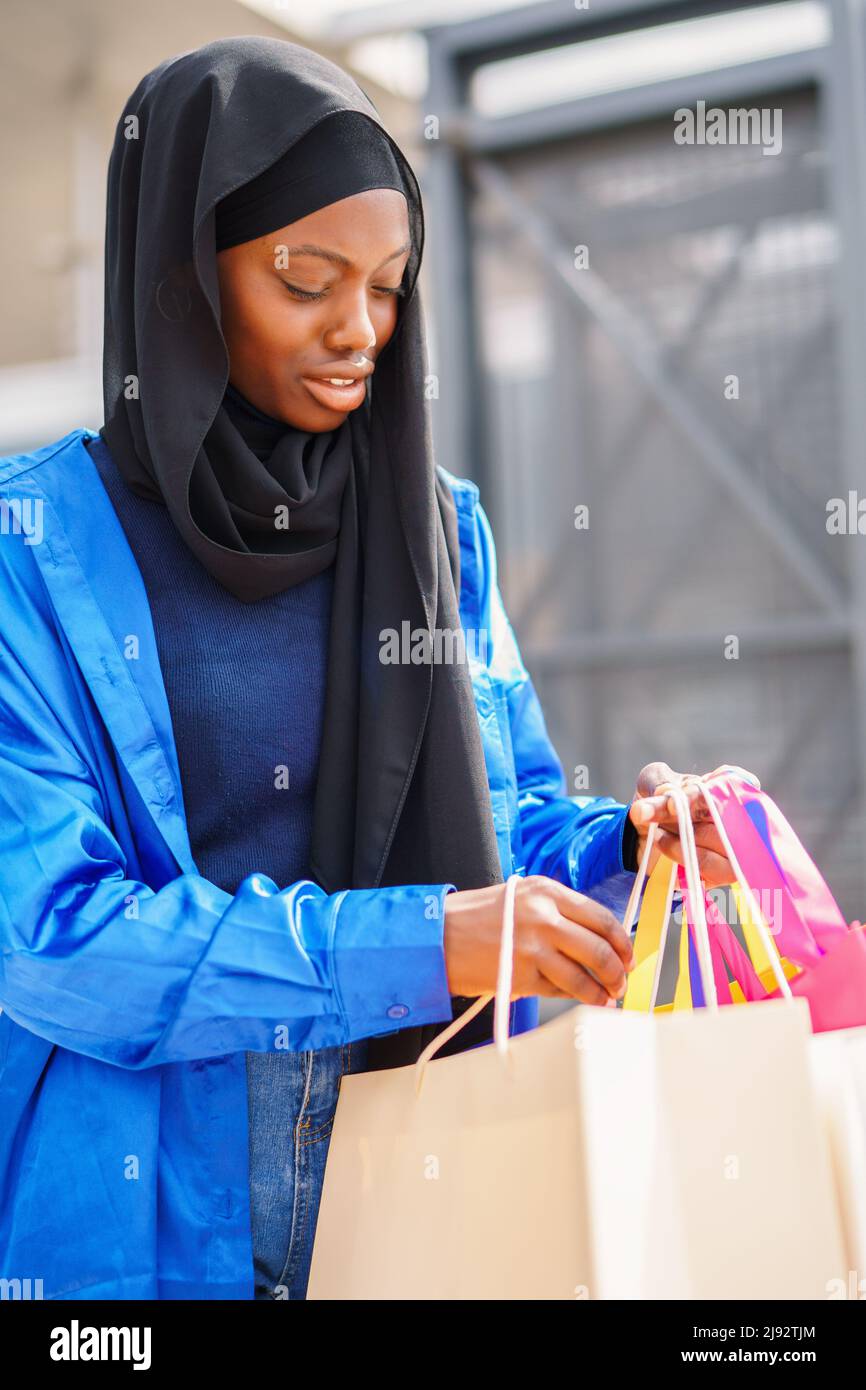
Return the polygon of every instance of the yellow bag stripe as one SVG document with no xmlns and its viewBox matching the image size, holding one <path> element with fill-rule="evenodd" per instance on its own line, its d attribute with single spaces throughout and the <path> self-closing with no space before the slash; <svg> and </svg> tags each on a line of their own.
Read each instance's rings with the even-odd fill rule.
<svg viewBox="0 0 866 1390">
<path fill-rule="evenodd" d="M 637 964 L 629 976 L 626 994 L 623 1001 L 623 1008 L 635 1011 L 649 1012 L 662 935 L 666 924 L 665 911 L 668 899 L 671 872 L 675 867 L 665 856 L 660 856 L 649 877 L 642 901 L 634 943 L 634 953 Z"/>
</svg>

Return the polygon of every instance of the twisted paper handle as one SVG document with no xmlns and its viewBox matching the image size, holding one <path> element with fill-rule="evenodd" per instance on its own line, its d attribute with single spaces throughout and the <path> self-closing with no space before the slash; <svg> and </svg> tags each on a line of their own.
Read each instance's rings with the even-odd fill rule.
<svg viewBox="0 0 866 1390">
<path fill-rule="evenodd" d="M 505 883 L 496 993 L 481 996 L 462 1014 L 438 1034 L 421 1053 L 415 1065 L 415 1094 L 420 1094 L 428 1062 L 443 1045 L 465 1027 L 490 1001 L 494 998 L 494 1043 L 501 1057 L 507 1056 L 509 1036 L 508 1030 L 513 974 L 514 918 L 514 900 L 517 883 L 522 876 L 513 873 Z"/>
</svg>

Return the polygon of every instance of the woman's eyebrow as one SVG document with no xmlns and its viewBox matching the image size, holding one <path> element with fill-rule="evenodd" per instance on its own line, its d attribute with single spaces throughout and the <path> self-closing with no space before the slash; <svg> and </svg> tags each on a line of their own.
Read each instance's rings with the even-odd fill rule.
<svg viewBox="0 0 866 1390">
<path fill-rule="evenodd" d="M 287 255 L 304 255 L 315 256 L 346 268 L 352 268 L 353 263 L 345 256 L 332 250 L 311 244 L 302 244 L 297 246 L 284 248 Z M 410 250 L 411 243 L 407 242 L 389 255 L 374 269 L 378 270 L 401 255 Z"/>
</svg>

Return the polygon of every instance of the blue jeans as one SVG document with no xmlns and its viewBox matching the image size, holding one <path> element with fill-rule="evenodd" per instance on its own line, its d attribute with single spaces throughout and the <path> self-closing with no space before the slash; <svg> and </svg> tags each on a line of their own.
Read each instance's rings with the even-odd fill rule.
<svg viewBox="0 0 866 1390">
<path fill-rule="evenodd" d="M 256 1299 L 305 1299 L 326 1161 L 341 1075 L 365 1070 L 367 1040 L 359 1040 L 339 1046 L 306 1052 L 247 1053 L 251 1223 Z"/>
</svg>

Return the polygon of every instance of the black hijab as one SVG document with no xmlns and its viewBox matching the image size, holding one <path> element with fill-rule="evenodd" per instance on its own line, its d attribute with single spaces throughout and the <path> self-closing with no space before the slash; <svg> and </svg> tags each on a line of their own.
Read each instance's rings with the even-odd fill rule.
<svg viewBox="0 0 866 1390">
<path fill-rule="evenodd" d="M 271 37 L 224 38 L 163 63 L 141 81 L 120 116 L 109 167 L 106 248 L 104 384 L 106 443 L 131 489 L 164 501 L 183 539 L 217 578 L 249 601 L 299 580 L 329 554 L 335 569 L 324 728 L 318 772 L 309 875 L 327 891 L 448 882 L 463 890 L 502 881 L 479 725 L 466 660 L 390 664 L 379 659 L 384 632 L 409 632 L 459 631 L 456 515 L 450 491 L 435 469 L 425 389 L 427 360 L 417 276 L 424 242 L 423 210 L 416 178 L 398 146 L 386 135 L 404 180 L 413 246 L 397 328 L 378 357 L 366 403 L 328 435 L 289 441 L 289 472 L 275 477 L 274 461 L 284 442 L 266 448 L 266 468 L 223 408 L 230 364 L 221 328 L 216 261 L 216 206 L 276 164 L 314 126 L 336 112 L 357 112 L 384 130 L 374 106 L 347 73 L 311 50 Z M 370 1067 L 410 1063 L 447 1020 L 371 1041 Z M 490 1036 L 490 1006 L 442 1051 L 455 1051 Z M 274 546 L 273 505 L 278 495 L 291 497 L 298 514 Z M 452 999 L 455 1016 L 471 1001 Z M 259 489 L 251 509 L 244 487 Z M 375 915 L 372 911 L 370 947 L 375 948 Z M 340 524 L 332 534 L 336 495 Z"/>
</svg>

